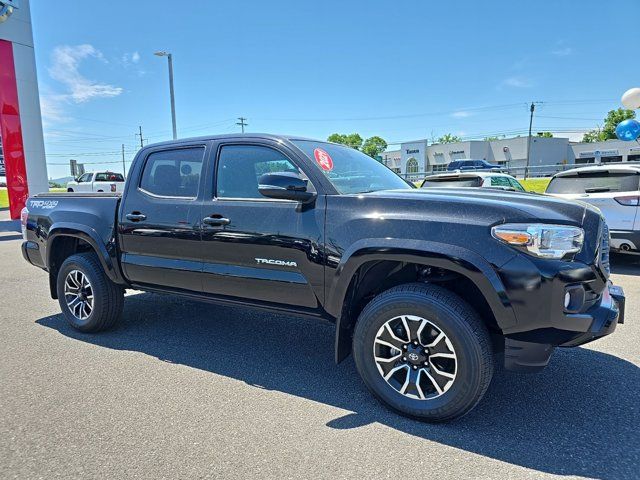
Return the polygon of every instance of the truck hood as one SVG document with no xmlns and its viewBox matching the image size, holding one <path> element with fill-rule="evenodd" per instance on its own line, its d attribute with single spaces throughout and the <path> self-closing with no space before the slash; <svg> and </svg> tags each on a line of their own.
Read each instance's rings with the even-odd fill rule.
<svg viewBox="0 0 640 480">
<path fill-rule="evenodd" d="M 586 218 L 595 215 L 599 216 L 598 210 L 584 202 L 563 200 L 559 198 L 539 194 L 503 191 L 484 188 L 431 188 L 429 189 L 395 190 L 386 190 L 367 193 L 364 196 L 380 199 L 388 199 L 395 203 L 405 201 L 412 202 L 424 202 L 432 208 L 439 204 L 447 204 L 448 209 L 459 207 L 461 213 L 472 204 L 475 210 L 480 207 L 486 211 L 501 212 L 505 221 L 526 219 L 531 220 L 535 219 L 547 222 L 557 222 L 563 224 L 571 224 L 584 225 Z"/>
</svg>

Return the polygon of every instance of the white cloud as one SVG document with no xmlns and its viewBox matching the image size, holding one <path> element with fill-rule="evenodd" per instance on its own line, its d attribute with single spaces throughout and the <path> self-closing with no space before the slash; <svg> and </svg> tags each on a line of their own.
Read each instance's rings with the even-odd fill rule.
<svg viewBox="0 0 640 480">
<path fill-rule="evenodd" d="M 112 85 L 91 80 L 82 75 L 79 70 L 80 63 L 87 58 L 94 58 L 106 62 L 102 53 L 91 45 L 87 44 L 72 46 L 65 45 L 54 48 L 52 55 L 52 64 L 49 69 L 49 73 L 52 78 L 65 86 L 68 92 L 64 96 L 65 99 L 78 103 L 83 103 L 96 98 L 106 98 L 118 96 L 123 92 L 123 88 Z"/>
<path fill-rule="evenodd" d="M 570 47 L 566 46 L 567 47 L 560 47 L 556 49 L 551 52 L 553 55 L 560 56 L 568 56 L 572 54 L 574 50 Z"/>
<path fill-rule="evenodd" d="M 531 81 L 527 78 L 520 76 L 513 76 L 505 79 L 502 84 L 509 87 L 520 88 L 528 88 L 533 85 Z"/>
<path fill-rule="evenodd" d="M 474 114 L 473 113 L 466 111 L 456 111 L 451 114 L 451 117 L 458 118 L 465 118 L 470 117 Z"/>
<path fill-rule="evenodd" d="M 140 60 L 140 55 L 138 51 L 135 51 L 131 53 L 124 53 L 121 58 L 121 61 L 124 66 L 127 67 L 133 64 L 138 64 Z"/>
<path fill-rule="evenodd" d="M 61 106 L 61 100 L 58 95 L 44 94 L 40 94 L 40 100 L 41 114 L 42 116 L 44 127 L 51 123 L 66 121 L 66 119 Z"/>
</svg>

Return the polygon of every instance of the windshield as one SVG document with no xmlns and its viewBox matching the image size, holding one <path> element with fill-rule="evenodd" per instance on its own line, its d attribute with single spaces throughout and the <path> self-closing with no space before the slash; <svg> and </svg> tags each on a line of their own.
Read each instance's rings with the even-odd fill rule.
<svg viewBox="0 0 640 480">
<path fill-rule="evenodd" d="M 434 177 L 425 179 L 421 187 L 421 188 L 440 187 L 478 187 L 482 185 L 482 181 L 480 177 L 475 176 L 471 177 L 468 176 L 464 177 L 456 177 L 440 178 Z"/>
<path fill-rule="evenodd" d="M 634 173 L 612 172 L 603 171 L 605 172 L 588 172 L 567 176 L 562 176 L 553 178 L 546 189 L 546 193 L 567 194 L 576 194 L 606 192 L 616 192 L 637 191 L 639 188 L 639 181 L 640 175 Z"/>
<path fill-rule="evenodd" d="M 359 151 L 352 148 L 329 143 L 303 140 L 294 140 L 293 143 L 305 153 L 311 160 L 316 162 L 320 169 L 340 194 L 353 194 L 392 189 L 409 189 L 413 188 L 400 177 L 381 163 Z"/>
</svg>

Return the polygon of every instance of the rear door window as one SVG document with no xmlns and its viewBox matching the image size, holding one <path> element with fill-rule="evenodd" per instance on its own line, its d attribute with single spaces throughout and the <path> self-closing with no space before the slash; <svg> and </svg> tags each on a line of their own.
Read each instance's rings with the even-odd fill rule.
<svg viewBox="0 0 640 480">
<path fill-rule="evenodd" d="M 511 188 L 512 186 L 507 177 L 503 177 L 495 176 L 491 178 L 491 186 L 496 187 L 498 187 Z"/>
<path fill-rule="evenodd" d="M 145 164 L 139 188 L 155 196 L 197 198 L 203 164 L 204 147 L 191 147 L 153 152 L 149 155 Z"/>
<path fill-rule="evenodd" d="M 553 178 L 546 189 L 546 193 L 567 194 L 602 193 L 607 192 L 619 192 L 638 191 L 640 184 L 640 175 L 635 173 L 617 172 L 612 172 L 605 171 L 601 172 L 590 172 L 578 173 L 568 176 L 562 176 Z"/>
<path fill-rule="evenodd" d="M 515 179 L 511 178 L 508 178 L 509 181 L 512 187 L 517 191 L 519 191 L 524 192 L 525 190 L 523 186 Z"/>
</svg>

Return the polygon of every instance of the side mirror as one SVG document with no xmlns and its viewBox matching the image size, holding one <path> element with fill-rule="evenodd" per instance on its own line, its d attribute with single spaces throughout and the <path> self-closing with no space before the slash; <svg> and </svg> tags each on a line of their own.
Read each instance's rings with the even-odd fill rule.
<svg viewBox="0 0 640 480">
<path fill-rule="evenodd" d="M 292 200 L 304 203 L 308 203 L 312 201 L 316 198 L 316 193 L 307 191 L 308 181 L 303 179 L 296 173 L 280 172 L 263 174 L 259 179 L 258 191 L 264 196 L 269 198 L 278 199 Z"/>
</svg>

